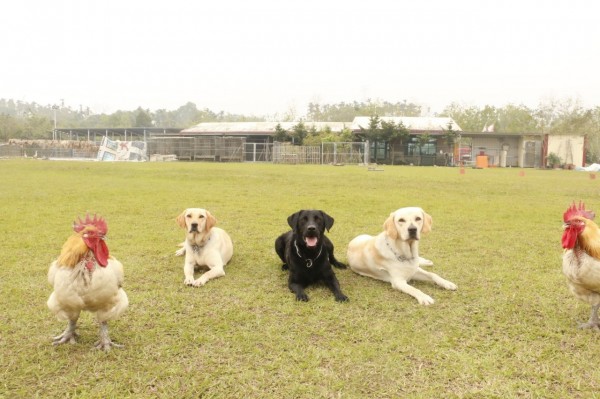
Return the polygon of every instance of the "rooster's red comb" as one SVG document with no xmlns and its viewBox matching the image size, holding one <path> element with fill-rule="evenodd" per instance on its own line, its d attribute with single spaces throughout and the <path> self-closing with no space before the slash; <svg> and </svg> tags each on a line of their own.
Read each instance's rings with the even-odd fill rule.
<svg viewBox="0 0 600 399">
<path fill-rule="evenodd" d="M 585 205 L 581 200 L 578 207 L 573 201 L 573 204 L 564 212 L 563 217 L 564 223 L 576 216 L 581 216 L 587 219 L 593 220 L 595 217 L 595 212 L 591 211 L 585 209 Z"/>
<path fill-rule="evenodd" d="M 74 221 L 73 226 L 73 230 L 78 233 L 82 231 L 87 226 L 94 226 L 98 233 L 98 235 L 102 236 L 106 235 L 107 231 L 107 223 L 103 218 L 98 216 L 95 213 L 92 219 L 88 213 L 83 221 L 79 216 L 78 221 Z"/>
</svg>

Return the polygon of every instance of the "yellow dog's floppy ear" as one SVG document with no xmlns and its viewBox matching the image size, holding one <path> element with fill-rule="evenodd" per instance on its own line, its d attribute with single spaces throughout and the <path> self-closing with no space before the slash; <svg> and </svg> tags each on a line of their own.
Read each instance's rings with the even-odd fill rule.
<svg viewBox="0 0 600 399">
<path fill-rule="evenodd" d="M 187 209 L 183 211 L 176 219 L 177 224 L 182 228 L 187 228 L 185 220 L 185 216 L 187 211 Z"/>
<path fill-rule="evenodd" d="M 424 221 L 421 233 L 427 233 L 431 231 L 432 227 L 432 217 L 424 211 L 423 211 Z"/>
<path fill-rule="evenodd" d="M 388 236 L 394 240 L 398 239 L 398 234 L 394 221 L 394 213 L 391 213 L 384 223 L 383 228 L 384 226 L 384 230 Z"/>
<path fill-rule="evenodd" d="M 216 218 L 207 210 L 206 213 L 206 223 L 205 228 L 206 232 L 210 231 L 216 224 L 217 222 Z"/>
</svg>

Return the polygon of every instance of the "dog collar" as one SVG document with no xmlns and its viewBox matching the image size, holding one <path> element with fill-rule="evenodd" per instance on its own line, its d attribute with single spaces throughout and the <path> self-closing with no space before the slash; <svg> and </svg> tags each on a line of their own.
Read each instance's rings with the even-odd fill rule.
<svg viewBox="0 0 600 399">
<path fill-rule="evenodd" d="M 198 254 L 210 239 L 211 237 L 209 236 L 202 245 L 195 244 L 191 245 L 191 247 L 194 253 Z"/>
<path fill-rule="evenodd" d="M 323 246 L 322 244 L 318 254 L 317 255 L 314 259 L 306 258 L 303 257 L 300 253 L 298 245 L 296 240 L 294 240 L 294 244 L 298 257 L 305 260 L 307 269 L 308 268 L 310 268 L 313 266 L 313 262 L 317 260 L 321 254 L 322 252 Z"/>
<path fill-rule="evenodd" d="M 387 239 L 388 238 L 385 238 L 385 242 L 388 247 L 392 252 L 397 259 L 397 260 L 402 261 L 406 261 L 414 259 L 413 257 L 409 258 L 402 255 L 398 255 L 393 248 L 389 243 Z"/>
</svg>

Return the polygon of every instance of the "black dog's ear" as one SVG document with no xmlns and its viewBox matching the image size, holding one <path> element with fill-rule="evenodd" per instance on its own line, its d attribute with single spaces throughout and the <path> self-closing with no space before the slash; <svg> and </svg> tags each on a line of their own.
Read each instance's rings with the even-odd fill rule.
<svg viewBox="0 0 600 399">
<path fill-rule="evenodd" d="M 333 225 L 334 223 L 334 219 L 323 211 L 321 211 L 321 213 L 325 223 L 325 227 L 328 232 Z"/>
<path fill-rule="evenodd" d="M 289 216 L 288 215 L 287 221 L 289 226 L 294 230 L 296 229 L 297 224 L 301 211 L 299 211 L 295 213 Z"/>
</svg>

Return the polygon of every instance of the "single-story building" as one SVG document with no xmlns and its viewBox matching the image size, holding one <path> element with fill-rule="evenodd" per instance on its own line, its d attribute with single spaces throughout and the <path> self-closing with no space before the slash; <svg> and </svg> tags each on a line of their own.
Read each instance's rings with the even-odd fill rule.
<svg viewBox="0 0 600 399">
<path fill-rule="evenodd" d="M 468 164 L 474 165 L 478 156 L 486 156 L 488 166 L 509 167 L 539 167 L 543 165 L 542 151 L 543 135 L 539 134 L 517 134 L 503 133 L 483 132 L 481 133 L 466 133 L 461 136 L 461 140 L 464 140 L 471 150 L 467 155 L 463 155 L 462 161 Z"/>
<path fill-rule="evenodd" d="M 550 167 L 550 160 L 557 160 L 560 166 L 570 168 L 585 166 L 586 137 L 582 135 L 553 135 L 534 133 L 465 132 L 452 118 L 434 117 L 380 117 L 380 120 L 400 122 L 409 130 L 409 136 L 389 142 L 369 142 L 369 148 L 360 146 L 364 158 L 372 162 L 397 164 L 434 165 L 475 165 L 478 157 L 485 157 L 487 166 L 510 167 Z M 66 156 L 63 141 L 89 141 L 98 143 L 105 137 L 115 140 L 128 141 L 142 141 L 146 143 L 148 156 L 155 154 L 172 155 L 178 159 L 226 161 L 273 161 L 273 139 L 278 124 L 286 131 L 292 130 L 299 122 L 220 122 L 202 123 L 186 129 L 172 128 L 63 128 L 56 130 L 57 143 L 50 141 L 42 148 L 38 145 L 2 146 L 0 153 L 23 153 L 32 156 L 37 150 L 38 156 Z M 366 139 L 363 129 L 368 129 L 370 117 L 356 117 L 350 122 L 303 122 L 306 128 L 320 131 L 327 128 L 334 132 L 350 129 L 358 142 Z M 453 139 L 449 139 L 449 125 L 455 134 Z M 324 156 L 322 162 L 328 161 Z M 422 140 L 426 134 L 428 139 Z"/>
<path fill-rule="evenodd" d="M 380 117 L 380 121 L 391 122 L 397 125 L 402 124 L 409 132 L 409 137 L 396 139 L 389 142 L 370 142 L 371 162 L 399 164 L 428 165 L 451 165 L 455 163 L 455 141 L 448 138 L 448 134 L 452 132 L 458 135 L 462 133 L 462 129 L 452 118 L 446 117 Z M 364 130 L 368 128 L 371 117 L 355 117 L 351 125 L 353 132 L 356 136 L 364 138 Z M 418 138 L 427 135 L 430 140 L 423 141 Z"/>
<path fill-rule="evenodd" d="M 561 166 L 569 168 L 585 165 L 585 156 L 586 140 L 584 136 L 537 134 L 533 133 L 527 134 L 503 133 L 484 132 L 480 133 L 463 133 L 460 138 L 469 142 L 470 152 L 463 150 L 463 154 L 467 154 L 462 160 L 473 164 L 478 156 L 486 156 L 488 165 L 500 167 L 525 167 L 542 168 L 550 166 L 548 160 L 550 153 L 558 156 Z"/>
<path fill-rule="evenodd" d="M 457 165 L 462 164 L 476 166 L 476 157 L 487 157 L 487 166 L 508 167 L 546 167 L 548 154 L 555 153 L 560 157 L 562 165 L 573 166 L 585 166 L 585 136 L 564 136 L 558 135 L 485 132 L 466 132 L 450 117 L 380 117 L 380 120 L 400 122 L 409 130 L 409 136 L 389 142 L 369 142 L 370 151 L 369 158 L 371 162 L 398 164 L 431 165 Z M 268 149 L 272 145 L 277 125 L 289 132 L 299 122 L 274 122 L 216 122 L 202 123 L 178 132 L 152 133 L 151 138 L 182 138 L 184 148 L 195 148 L 184 158 L 220 160 L 214 149 L 221 145 L 222 140 L 229 140 L 228 148 L 223 155 L 223 160 L 269 160 Z M 359 141 L 365 141 L 364 129 L 368 129 L 370 117 L 356 117 L 350 122 L 303 122 L 307 129 L 321 130 L 327 127 L 334 132 L 340 132 L 344 129 L 350 128 Z M 200 138 L 210 138 L 216 141 L 208 146 L 198 144 Z M 245 146 L 239 154 L 232 149 L 237 145 Z M 430 138 L 426 142 L 421 139 L 426 135 Z M 202 154 L 210 150 L 210 156 Z M 455 133 L 451 138 L 449 132 Z"/>
</svg>

